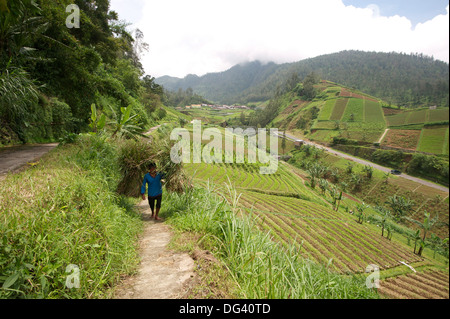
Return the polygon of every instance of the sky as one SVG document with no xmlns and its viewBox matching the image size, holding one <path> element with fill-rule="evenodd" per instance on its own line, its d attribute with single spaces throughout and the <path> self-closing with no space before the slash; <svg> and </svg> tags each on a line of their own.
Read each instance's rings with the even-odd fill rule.
<svg viewBox="0 0 450 319">
<path fill-rule="evenodd" d="M 111 9 L 119 13 L 119 18 L 131 23 L 129 31 L 139 28 L 144 34 L 144 40 L 149 46 L 149 50 L 141 59 L 146 74 L 156 77 L 167 75 L 181 77 L 191 74 L 203 75 L 207 73 L 224 71 L 237 64 L 256 60 L 279 63 L 293 62 L 326 54 L 347 50 L 354 50 L 386 52 L 421 53 L 449 63 L 449 0 L 443 0 L 179 0 L 111 0 Z"/>
</svg>

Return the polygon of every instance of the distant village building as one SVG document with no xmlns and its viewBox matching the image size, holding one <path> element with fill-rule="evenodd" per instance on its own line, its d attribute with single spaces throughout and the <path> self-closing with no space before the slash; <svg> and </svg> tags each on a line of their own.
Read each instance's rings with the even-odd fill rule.
<svg viewBox="0 0 450 319">
<path fill-rule="evenodd" d="M 195 109 L 199 109 L 203 106 L 199 104 L 195 104 L 190 106 L 192 107 L 190 108 Z"/>
<path fill-rule="evenodd" d="M 298 149 L 304 144 L 304 141 L 302 140 L 296 140 L 294 143 L 295 148 Z"/>
<path fill-rule="evenodd" d="M 435 104 L 434 106 L 430 106 L 429 109 L 433 110 L 437 109 L 437 107 Z"/>
</svg>

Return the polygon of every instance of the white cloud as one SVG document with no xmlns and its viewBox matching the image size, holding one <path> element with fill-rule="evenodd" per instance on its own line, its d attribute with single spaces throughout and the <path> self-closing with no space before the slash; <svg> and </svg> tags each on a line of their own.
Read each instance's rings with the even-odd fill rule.
<svg viewBox="0 0 450 319">
<path fill-rule="evenodd" d="M 169 75 L 181 77 L 189 73 L 201 75 L 210 72 L 222 71 L 238 63 L 258 59 L 264 61 L 273 61 L 278 63 L 291 62 L 323 54 L 353 49 L 369 51 L 423 53 L 448 62 L 449 49 L 449 10 L 447 5 L 447 14 L 438 16 L 413 28 L 411 21 L 405 17 L 395 16 L 381 16 L 379 8 L 373 4 L 364 9 L 344 5 L 341 0 L 308 1 L 304 0 L 229 0 L 225 1 L 199 0 L 167 0 L 163 1 L 147 0 L 142 9 L 142 19 L 135 25 L 143 31 L 150 50 L 142 59 L 146 72 L 154 76 Z"/>
</svg>

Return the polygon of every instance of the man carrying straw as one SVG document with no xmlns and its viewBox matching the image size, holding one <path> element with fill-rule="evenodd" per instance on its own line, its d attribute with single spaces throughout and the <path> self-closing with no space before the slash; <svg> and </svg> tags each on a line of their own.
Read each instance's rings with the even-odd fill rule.
<svg viewBox="0 0 450 319">
<path fill-rule="evenodd" d="M 152 213 L 151 217 L 157 220 L 162 220 L 158 216 L 161 207 L 162 195 L 162 186 L 161 181 L 164 177 L 164 174 L 157 172 L 155 163 L 151 163 L 148 167 L 149 171 L 144 177 L 142 186 L 141 187 L 141 194 L 144 201 L 145 199 L 145 195 L 146 185 L 148 185 L 148 199 L 149 203 Z M 156 207 L 154 206 L 156 201 Z"/>
</svg>

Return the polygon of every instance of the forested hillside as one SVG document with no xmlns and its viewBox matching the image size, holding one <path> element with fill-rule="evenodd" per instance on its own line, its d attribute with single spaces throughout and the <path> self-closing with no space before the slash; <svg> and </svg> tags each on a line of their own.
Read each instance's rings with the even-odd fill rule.
<svg viewBox="0 0 450 319">
<path fill-rule="evenodd" d="M 91 116 L 91 105 L 95 103 L 97 112 L 106 115 L 107 125 L 118 123 L 123 120 L 121 108 L 131 107 L 133 120 L 123 124 L 133 125 L 141 129 L 151 126 L 154 120 L 163 115 L 156 112 L 161 106 L 162 88 L 156 84 L 151 76 L 144 76 L 143 68 L 139 61 L 140 53 L 146 50 L 147 46 L 143 41 L 143 34 L 138 30 L 131 32 L 127 30 L 127 24 L 119 18 L 117 13 L 109 10 L 109 0 L 0 0 L 0 145 L 21 142 L 52 141 L 64 137 L 69 133 L 76 133 L 87 130 Z M 74 10 L 66 10 L 70 4 L 76 4 L 79 8 L 79 29 L 75 24 Z"/>
<path fill-rule="evenodd" d="M 303 79 L 312 72 L 319 74 L 320 78 L 352 87 L 383 99 L 393 104 L 407 107 L 430 106 L 428 105 L 449 106 L 449 65 L 441 61 L 419 54 L 383 53 L 355 51 L 344 51 L 337 53 L 325 55 L 292 63 L 278 65 L 273 63 L 263 64 L 259 62 L 253 62 L 235 66 L 224 72 L 207 74 L 201 77 L 190 75 L 182 79 L 162 77 L 155 80 L 169 90 L 186 89 L 190 87 L 197 93 L 215 102 L 230 103 L 245 103 L 270 99 L 278 88 L 284 87 L 287 80 L 292 76 Z"/>
</svg>

